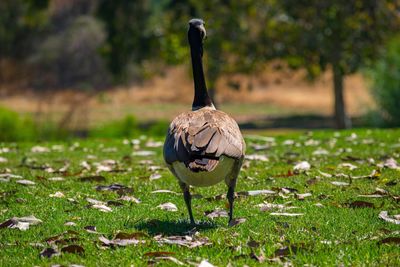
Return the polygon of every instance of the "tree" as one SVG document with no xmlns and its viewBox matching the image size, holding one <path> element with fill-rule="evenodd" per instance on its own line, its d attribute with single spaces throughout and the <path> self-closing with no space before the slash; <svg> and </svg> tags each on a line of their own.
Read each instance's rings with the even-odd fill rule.
<svg viewBox="0 0 400 267">
<path fill-rule="evenodd" d="M 350 128 L 350 121 L 346 113 L 343 91 L 344 87 L 343 81 L 345 76 L 356 71 L 364 64 L 374 58 L 387 37 L 400 28 L 399 19 L 399 2 L 388 0 L 344 0 L 330 1 L 308 0 L 284 0 L 280 2 L 283 11 L 287 18 L 285 27 L 288 31 L 286 35 L 291 36 L 287 40 L 284 56 L 299 66 L 305 66 L 311 76 L 316 76 L 329 65 L 333 74 L 333 84 L 335 99 L 334 109 L 336 128 Z"/>
<path fill-rule="evenodd" d="M 160 9 L 162 9 L 164 1 L 140 0 L 136 1 L 128 0 L 100 0 L 97 15 L 104 23 L 107 34 L 107 38 L 106 43 L 101 50 L 102 53 L 107 62 L 108 66 L 114 77 L 115 82 L 119 83 L 129 81 L 128 72 L 129 66 L 133 64 L 140 65 L 145 59 L 157 58 L 159 50 L 159 37 L 162 32 L 163 27 L 162 18 L 160 14 Z"/>
<path fill-rule="evenodd" d="M 204 19 L 206 24 L 208 38 L 204 44 L 205 49 L 206 75 L 210 95 L 215 103 L 216 87 L 216 82 L 223 75 L 237 73 L 245 73 L 249 74 L 260 69 L 268 58 L 271 58 L 275 53 L 274 49 L 269 49 L 272 45 L 271 40 L 266 33 L 277 25 L 269 22 L 278 14 L 277 6 L 273 0 L 242 0 L 222 1 L 218 0 L 202 1 L 194 1 L 172 0 L 166 9 L 170 16 L 170 27 L 166 32 L 173 32 L 180 31 L 186 33 L 181 35 L 180 45 L 187 46 L 186 23 L 190 18 L 195 17 Z"/>
<path fill-rule="evenodd" d="M 32 40 L 44 27 L 47 21 L 46 10 L 47 10 L 48 0 L 2 0 L 0 3 L 0 13 L 2 14 L 0 17 L 0 58 L 20 58 L 26 55 L 30 50 L 32 46 Z"/>
</svg>

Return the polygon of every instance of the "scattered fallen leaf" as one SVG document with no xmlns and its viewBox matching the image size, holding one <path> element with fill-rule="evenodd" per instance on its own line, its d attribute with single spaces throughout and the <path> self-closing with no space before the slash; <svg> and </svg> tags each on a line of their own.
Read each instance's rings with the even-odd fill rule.
<svg viewBox="0 0 400 267">
<path fill-rule="evenodd" d="M 149 179 L 152 180 L 156 180 L 161 178 L 162 176 L 158 173 L 154 173 L 150 175 Z"/>
<path fill-rule="evenodd" d="M 211 245 L 207 237 L 193 237 L 185 235 L 186 236 L 167 236 L 169 237 L 155 236 L 154 238 L 158 243 L 163 244 L 173 244 L 190 248 L 193 248 L 202 246 L 207 245 Z"/>
<path fill-rule="evenodd" d="M 125 233 L 119 233 L 111 240 L 103 236 L 100 236 L 99 239 L 105 247 L 106 246 L 121 246 L 136 245 L 141 243 L 145 243 L 145 241 L 136 238 L 145 235 L 142 233 L 133 233 L 129 234 Z"/>
<path fill-rule="evenodd" d="M 66 196 L 61 192 L 58 191 L 53 194 L 50 194 L 49 197 L 62 198 Z"/>
<path fill-rule="evenodd" d="M 96 186 L 96 190 L 101 191 L 113 191 L 120 195 L 120 196 L 123 195 L 134 192 L 133 191 L 133 189 L 124 185 L 115 183 L 114 184 L 108 185 L 102 185 Z"/>
<path fill-rule="evenodd" d="M 388 222 L 396 224 L 398 224 L 399 226 L 400 222 L 400 217 L 399 219 L 395 219 L 397 218 L 393 216 L 394 218 L 389 217 L 388 212 L 386 211 L 381 211 L 378 216 L 382 219 Z"/>
<path fill-rule="evenodd" d="M 286 216 L 291 217 L 302 216 L 305 214 L 303 213 L 279 213 L 273 212 L 275 213 L 270 213 L 270 215 L 275 216 Z"/>
<path fill-rule="evenodd" d="M 157 206 L 157 208 L 159 208 L 163 210 L 171 211 L 176 212 L 174 211 L 178 211 L 178 209 L 176 205 L 170 202 L 166 202 L 168 203 L 164 203 Z"/>
<path fill-rule="evenodd" d="M 102 205 L 97 204 L 93 204 L 91 207 L 99 210 L 103 212 L 112 212 L 112 208 L 109 207 L 105 205 L 101 204 Z"/>
<path fill-rule="evenodd" d="M 349 186 L 349 183 L 345 182 L 336 181 L 332 181 L 331 184 L 337 186 Z"/>
<path fill-rule="evenodd" d="M 246 159 L 248 160 L 261 161 L 267 162 L 268 160 L 268 158 L 264 155 L 253 154 L 249 155 L 246 155 L 245 158 Z"/>
<path fill-rule="evenodd" d="M 385 167 L 391 169 L 396 169 L 400 170 L 400 166 L 394 158 L 390 158 L 386 159 L 383 163 L 378 164 L 378 167 Z"/>
<path fill-rule="evenodd" d="M 236 218 L 232 219 L 229 223 L 230 228 L 231 227 L 244 223 L 246 220 L 246 218 Z"/>
<path fill-rule="evenodd" d="M 355 201 L 351 203 L 350 202 L 349 207 L 354 208 L 373 208 L 375 207 L 373 203 L 368 202 L 364 201 Z"/>
<path fill-rule="evenodd" d="M 18 180 L 15 182 L 21 184 L 26 185 L 35 185 L 35 182 L 31 181 L 32 180 L 20 179 L 22 180 Z"/>
<path fill-rule="evenodd" d="M 260 211 L 269 211 L 275 209 L 281 210 L 285 210 L 297 208 L 299 207 L 290 206 L 286 206 L 283 204 L 277 204 L 265 202 L 264 203 L 258 204 L 257 207 L 260 207 Z"/>
<path fill-rule="evenodd" d="M 305 193 L 303 194 L 295 194 L 295 197 L 299 200 L 303 200 L 308 197 L 312 196 L 312 194 L 310 193 Z"/>
<path fill-rule="evenodd" d="M 342 163 L 337 166 L 340 168 L 347 168 L 351 170 L 357 169 L 358 167 L 350 163 Z"/>
<path fill-rule="evenodd" d="M 40 257 L 50 258 L 56 256 L 57 256 L 61 254 L 56 250 L 53 248 L 46 248 L 42 250 L 39 255 L 40 255 Z"/>
<path fill-rule="evenodd" d="M 119 198 L 117 199 L 119 200 L 131 202 L 137 203 L 137 204 L 141 203 L 141 200 L 136 198 L 132 196 L 130 196 L 124 195 L 126 196 L 122 196 Z"/>
<path fill-rule="evenodd" d="M 3 157 L 0 157 L 0 163 L 7 163 L 8 161 L 8 159 Z"/>
<path fill-rule="evenodd" d="M 65 253 L 82 254 L 85 252 L 84 248 L 78 245 L 73 244 L 71 245 L 66 246 L 62 248 L 61 247 L 61 252 Z"/>
<path fill-rule="evenodd" d="M 321 148 L 316 150 L 312 153 L 314 156 L 326 155 L 329 155 L 329 152 L 326 150 Z"/>
<path fill-rule="evenodd" d="M 196 267 L 216 267 L 210 263 L 206 260 L 202 260 L 198 266 Z"/>
<path fill-rule="evenodd" d="M 41 153 L 50 152 L 50 149 L 46 147 L 40 146 L 35 146 L 31 148 L 31 152 L 36 153 Z"/>
<path fill-rule="evenodd" d="M 385 238 L 379 241 L 378 244 L 395 244 L 399 245 L 400 243 L 400 237 L 389 237 Z"/>
<path fill-rule="evenodd" d="M 213 211 L 206 211 L 205 214 L 207 217 L 212 219 L 220 217 L 228 217 L 228 212 L 225 210 L 219 209 L 217 209 Z"/>
<path fill-rule="evenodd" d="M 328 173 L 323 172 L 319 170 L 318 171 L 323 177 L 330 178 L 332 177 L 332 175 Z"/>
<path fill-rule="evenodd" d="M 89 225 L 90 226 L 85 226 L 84 229 L 89 233 L 99 234 L 98 233 L 96 227 L 97 226 L 93 226 Z"/>
<path fill-rule="evenodd" d="M 151 156 L 157 154 L 153 151 L 148 151 L 142 150 L 144 151 L 136 151 L 132 153 L 132 156 Z"/>
<path fill-rule="evenodd" d="M 307 161 L 304 161 L 297 163 L 293 168 L 294 171 L 298 173 L 298 172 L 302 172 L 310 170 L 311 166 Z"/>
<path fill-rule="evenodd" d="M 42 223 L 42 220 L 39 219 L 32 215 L 24 217 L 14 217 L 0 224 L 0 229 L 3 228 L 17 228 L 20 230 L 24 231 L 28 229 L 30 225 L 36 225 Z"/>
</svg>

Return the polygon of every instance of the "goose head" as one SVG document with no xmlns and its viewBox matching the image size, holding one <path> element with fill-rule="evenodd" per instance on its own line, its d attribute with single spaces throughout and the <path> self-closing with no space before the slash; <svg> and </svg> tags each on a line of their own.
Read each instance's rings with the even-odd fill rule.
<svg viewBox="0 0 400 267">
<path fill-rule="evenodd" d="M 201 45 L 206 37 L 206 30 L 204 24 L 205 24 L 203 20 L 194 18 L 189 21 L 189 25 L 188 36 L 189 42 L 191 46 Z"/>
</svg>

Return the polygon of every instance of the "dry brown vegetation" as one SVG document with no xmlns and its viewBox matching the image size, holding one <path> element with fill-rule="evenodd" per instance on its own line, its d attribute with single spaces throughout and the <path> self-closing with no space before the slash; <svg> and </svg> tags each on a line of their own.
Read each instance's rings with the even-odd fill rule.
<svg viewBox="0 0 400 267">
<path fill-rule="evenodd" d="M 54 119 L 62 119 L 66 113 L 73 111 L 74 121 L 79 124 L 88 122 L 96 123 L 120 118 L 128 114 L 133 114 L 141 120 L 169 119 L 181 111 L 189 108 L 193 97 L 190 73 L 185 67 L 168 68 L 163 74 L 141 84 L 128 87 L 120 87 L 97 94 L 93 97 L 88 97 L 86 93 L 66 90 L 39 94 L 26 90 L 21 93 L 3 95 L 0 100 L 0 104 L 22 113 L 30 113 Z M 221 78 L 217 84 L 218 92 L 217 101 L 223 109 L 227 109 L 237 120 L 248 120 L 253 117 L 280 114 L 309 114 L 330 115 L 332 111 L 333 101 L 332 78 L 328 71 L 313 82 L 307 80 L 305 71 L 276 70 L 276 66 L 270 65 L 262 74 L 250 76 L 238 75 Z M 360 115 L 369 110 L 374 104 L 367 88 L 366 82 L 360 73 L 348 77 L 345 82 L 347 107 L 352 116 Z"/>
</svg>

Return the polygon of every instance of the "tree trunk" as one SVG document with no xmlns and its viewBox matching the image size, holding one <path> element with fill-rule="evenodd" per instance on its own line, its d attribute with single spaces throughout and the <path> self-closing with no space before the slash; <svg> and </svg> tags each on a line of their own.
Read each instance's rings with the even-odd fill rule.
<svg viewBox="0 0 400 267">
<path fill-rule="evenodd" d="M 337 64 L 333 64 L 333 76 L 334 94 L 335 100 L 334 105 L 335 127 L 338 129 L 343 129 L 350 128 L 351 126 L 351 122 L 346 113 L 346 109 L 345 107 L 343 90 L 344 88 L 343 84 L 344 76 L 342 71 L 339 65 Z"/>
</svg>

